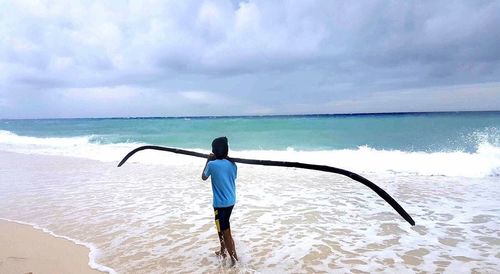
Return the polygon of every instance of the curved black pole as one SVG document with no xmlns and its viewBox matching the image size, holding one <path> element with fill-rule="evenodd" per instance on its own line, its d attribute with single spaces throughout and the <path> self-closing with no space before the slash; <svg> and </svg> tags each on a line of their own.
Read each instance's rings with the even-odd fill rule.
<svg viewBox="0 0 500 274">
<path fill-rule="evenodd" d="M 411 217 L 389 194 L 372 182 L 365 178 L 355 173 L 342 169 L 334 167 L 323 165 L 308 164 L 304 163 L 279 161 L 263 160 L 236 158 L 228 158 L 231 160 L 238 163 L 258 165 L 271 166 L 291 167 L 315 170 L 340 174 L 348 177 L 365 185 L 374 191 L 389 204 L 409 223 L 413 226 L 416 224 Z M 148 149 L 164 151 L 192 156 L 202 158 L 209 158 L 208 154 L 200 153 L 181 149 L 157 146 L 148 146 L 139 147 L 131 151 L 122 159 L 118 165 L 118 167 L 122 166 L 129 158 L 137 152 Z"/>
</svg>

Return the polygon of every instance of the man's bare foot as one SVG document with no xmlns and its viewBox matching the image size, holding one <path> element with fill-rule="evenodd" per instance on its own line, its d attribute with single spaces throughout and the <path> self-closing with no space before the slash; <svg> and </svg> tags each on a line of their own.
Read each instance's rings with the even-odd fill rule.
<svg viewBox="0 0 500 274">
<path fill-rule="evenodd" d="M 215 251 L 216 256 L 226 258 L 227 256 L 227 254 L 225 252 L 221 253 L 221 251 Z"/>
</svg>

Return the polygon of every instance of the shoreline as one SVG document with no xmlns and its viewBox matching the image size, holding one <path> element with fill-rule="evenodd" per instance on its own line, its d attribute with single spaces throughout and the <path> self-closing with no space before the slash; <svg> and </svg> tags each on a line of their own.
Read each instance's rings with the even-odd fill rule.
<svg viewBox="0 0 500 274">
<path fill-rule="evenodd" d="M 68 273 L 95 274 L 102 273 L 117 274 L 113 269 L 103 265 L 98 264 L 95 260 L 99 251 L 93 244 L 84 242 L 65 236 L 58 235 L 47 229 L 35 224 L 21 221 L 4 218 L 0 218 L 0 272 L 5 273 L 52 273 L 55 271 L 58 273 Z M 10 237 L 13 233 L 18 237 Z M 70 258 L 66 254 L 73 254 Z"/>
</svg>

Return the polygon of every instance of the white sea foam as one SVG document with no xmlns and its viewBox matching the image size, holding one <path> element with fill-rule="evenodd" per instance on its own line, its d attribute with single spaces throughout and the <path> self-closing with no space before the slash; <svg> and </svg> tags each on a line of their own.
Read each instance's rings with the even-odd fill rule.
<svg viewBox="0 0 500 274">
<path fill-rule="evenodd" d="M 234 157 L 303 162 L 334 166 L 358 172 L 389 173 L 404 173 L 420 175 L 431 175 L 473 177 L 477 178 L 500 175 L 500 147 L 483 140 L 476 151 L 472 153 L 459 151 L 449 152 L 411 152 L 395 150 L 379 150 L 364 146 L 353 149 L 330 150 L 320 151 L 298 151 L 291 148 L 284 150 L 258 150 L 232 151 L 230 155 Z M 45 138 L 21 136 L 8 131 L 0 131 L 0 150 L 31 154 L 70 156 L 109 162 L 118 162 L 130 150 L 145 143 L 132 143 L 100 144 L 92 142 L 97 136 L 85 136 L 61 138 Z M 144 151 L 135 155 L 128 161 L 151 164 L 163 164 L 176 165 L 191 164 L 200 160 L 190 157 L 172 157 L 158 151 Z M 203 149 L 194 149 L 200 152 L 208 153 L 210 151 Z"/>
<path fill-rule="evenodd" d="M 379 174 L 368 174 L 368 178 L 384 189 L 400 203 L 416 221 L 416 226 L 412 227 L 378 196 L 367 188 L 345 177 L 312 171 L 240 165 L 237 183 L 238 201 L 230 221 L 240 261 L 237 273 L 348 273 L 352 272 L 391 273 L 435 272 L 451 273 L 479 271 L 489 273 L 499 269 L 500 261 L 497 257 L 499 217 L 497 178 L 472 178 Z M 0 217 L 25 221 L 87 243 L 91 243 L 101 251 L 97 262 L 111 267 L 120 273 L 234 273 L 224 268 L 212 252 L 219 246 L 213 222 L 210 183 L 201 181 L 200 176 L 203 160 L 194 165 L 179 165 L 161 166 L 145 164 L 130 164 L 118 169 L 114 163 L 59 157 L 0 152 Z M 192 157 L 170 156 L 176 159 Z"/>
</svg>

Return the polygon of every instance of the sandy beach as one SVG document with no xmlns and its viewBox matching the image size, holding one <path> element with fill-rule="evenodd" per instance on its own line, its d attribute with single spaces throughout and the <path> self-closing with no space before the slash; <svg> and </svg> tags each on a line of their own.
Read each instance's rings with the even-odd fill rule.
<svg viewBox="0 0 500 274">
<path fill-rule="evenodd" d="M 412 1 L 329 1 L 189 0 L 174 1 L 0 0 L 0 221 L 0 274 L 118 273 L 123 274 L 276 274 L 287 273 L 424 274 L 500 273 L 500 0 Z M 214 139 L 226 138 L 220 149 Z M 232 207 L 227 216 L 221 207 Z"/>
<path fill-rule="evenodd" d="M 39 229 L 35 229 L 29 225 L 0 220 L 0 273 L 5 274 L 18 274 L 23 273 L 44 274 L 63 273 L 86 274 L 92 274 L 105 273 L 90 268 L 88 264 L 90 250 L 84 246 L 76 244 L 66 239 L 55 237 Z"/>
<path fill-rule="evenodd" d="M 237 273 L 470 273 L 496 273 L 500 268 L 500 243 L 498 198 L 499 194 L 497 178 L 471 178 L 382 174 L 362 174 L 376 182 L 404 206 L 418 224 L 412 227 L 382 200 L 364 186 L 343 177 L 318 172 L 239 165 L 238 201 L 231 218 L 232 228 L 240 261 Z M 0 152 L 0 198 L 1 218 L 32 223 L 61 235 L 94 245 L 99 252 L 92 256 L 96 263 L 113 269 L 120 273 L 227 273 L 228 269 L 213 255 L 218 243 L 213 222 L 210 185 L 199 178 L 204 162 L 183 162 L 182 156 L 165 155 L 166 165 L 129 163 L 118 169 L 115 162 L 102 162 L 77 158 Z M 31 252 L 33 244 L 26 242 L 27 248 L 20 242 L 27 237 L 7 237 L 3 227 L 19 227 L 52 241 L 62 241 L 71 248 L 80 249 L 79 262 L 68 261 L 66 265 L 72 270 L 91 271 L 88 267 L 88 249 L 28 227 L 3 222 L 1 233 L 15 248 Z M 21 268 L 26 272 L 41 273 L 42 267 L 53 267 L 56 263 L 46 263 L 38 257 L 34 262 L 42 262 L 40 266 Z M 32 258 L 30 254 L 2 253 L 3 267 L 22 260 L 6 261 L 6 257 L 23 257 Z"/>
</svg>

